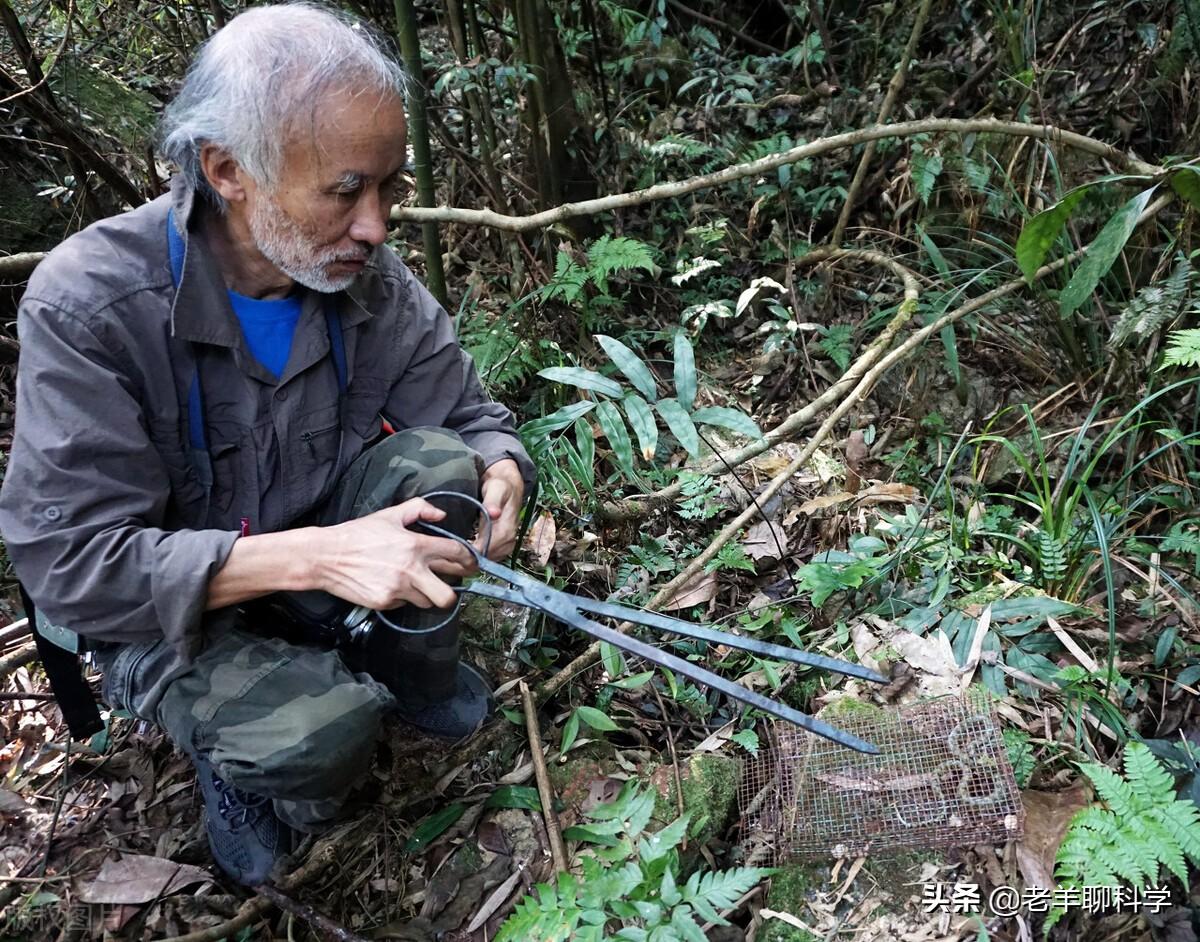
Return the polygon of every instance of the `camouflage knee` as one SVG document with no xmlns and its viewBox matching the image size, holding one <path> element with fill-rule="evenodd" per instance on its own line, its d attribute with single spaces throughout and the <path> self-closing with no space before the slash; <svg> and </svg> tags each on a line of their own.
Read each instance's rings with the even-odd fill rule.
<svg viewBox="0 0 1200 942">
<path fill-rule="evenodd" d="M 170 685 L 159 709 L 161 723 L 185 750 L 206 754 L 222 776 L 247 792 L 322 809 L 321 816 L 331 816 L 353 786 L 367 775 L 383 712 L 393 703 L 385 687 L 365 675 L 353 675 L 335 652 L 233 630 L 204 651 L 188 674 Z"/>
<path fill-rule="evenodd" d="M 357 518 L 435 490 L 453 491 L 478 497 L 483 465 L 481 456 L 465 444 L 456 432 L 443 428 L 419 427 L 400 431 L 386 438 L 359 457 L 344 474 L 322 520 L 326 524 Z M 450 522 L 461 532 L 475 522 L 475 512 L 461 502 L 444 504 Z"/>
</svg>

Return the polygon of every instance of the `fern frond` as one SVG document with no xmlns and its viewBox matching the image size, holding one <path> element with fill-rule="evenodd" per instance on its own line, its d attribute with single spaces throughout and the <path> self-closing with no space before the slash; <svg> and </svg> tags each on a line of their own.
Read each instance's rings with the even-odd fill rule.
<svg viewBox="0 0 1200 942">
<path fill-rule="evenodd" d="M 1067 564 L 1066 554 L 1062 543 L 1050 533 L 1043 530 L 1038 530 L 1035 537 L 1042 577 L 1045 583 L 1051 583 L 1060 580 L 1066 574 Z"/>
<path fill-rule="evenodd" d="M 1081 771 L 1093 782 L 1100 796 L 1114 813 L 1120 818 L 1126 818 L 1133 813 L 1135 805 L 1132 790 L 1129 784 L 1109 768 L 1100 764 L 1089 763 L 1081 767 Z"/>
<path fill-rule="evenodd" d="M 1200 366 L 1200 329 L 1188 329 L 1170 332 L 1169 337 L 1169 344 L 1164 355 L 1163 368 L 1174 366 Z"/>
<path fill-rule="evenodd" d="M 1110 348 L 1141 343 L 1156 333 L 1160 328 L 1178 315 L 1188 292 L 1194 270 L 1189 261 L 1181 256 L 1169 276 L 1161 281 L 1142 288 L 1129 303 L 1121 314 L 1113 330 L 1109 343 Z"/>
<path fill-rule="evenodd" d="M 1188 883 L 1187 864 L 1183 850 L 1172 832 L 1155 816 L 1145 816 L 1142 821 L 1145 839 L 1151 844 L 1163 865 L 1184 884 Z"/>
<path fill-rule="evenodd" d="M 1200 812 L 1194 803 L 1184 800 L 1175 800 L 1170 804 L 1156 810 L 1155 816 L 1172 835 L 1187 856 L 1196 864 L 1200 866 Z"/>
<path fill-rule="evenodd" d="M 612 237 L 605 235 L 592 244 L 588 251 L 587 275 L 601 291 L 607 292 L 607 277 L 616 272 L 640 269 L 653 272 L 655 267 L 650 247 L 644 243 L 628 237 Z"/>
<path fill-rule="evenodd" d="M 1173 777 L 1163 768 L 1148 747 L 1140 743 L 1133 742 L 1126 747 L 1123 762 L 1134 808 L 1139 811 L 1150 808 L 1169 804 L 1175 801 L 1175 785 Z"/>
</svg>

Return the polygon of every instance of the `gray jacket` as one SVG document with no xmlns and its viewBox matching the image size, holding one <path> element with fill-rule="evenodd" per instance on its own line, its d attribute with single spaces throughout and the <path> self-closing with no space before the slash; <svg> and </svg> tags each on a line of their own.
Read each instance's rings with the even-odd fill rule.
<svg viewBox="0 0 1200 942">
<path fill-rule="evenodd" d="M 198 649 L 202 626 L 229 622 L 229 613 L 204 613 L 208 582 L 224 563 L 245 522 L 251 532 L 271 532 L 298 524 L 332 488 L 335 479 L 379 432 L 382 414 L 397 428 L 431 425 L 453 429 L 490 464 L 507 457 L 517 459 L 528 482 L 534 474 L 506 409 L 488 398 L 469 357 L 456 342 L 448 317 L 391 249 L 380 248 L 352 287 L 336 296 L 347 361 L 348 385 L 342 409 L 321 295 L 307 291 L 288 363 L 278 382 L 249 352 L 219 272 L 198 228 L 192 192 L 177 179 L 171 193 L 129 212 L 100 222 L 66 240 L 36 269 L 19 308 L 20 357 L 15 437 L 0 497 L 0 529 L 16 573 L 47 620 L 95 641 L 125 642 L 167 639 L 184 665 Z M 188 389 L 199 368 L 213 485 L 204 488 L 189 448 Z M 170 205 L 188 246 L 178 289 L 170 271 L 166 225 Z"/>
</svg>

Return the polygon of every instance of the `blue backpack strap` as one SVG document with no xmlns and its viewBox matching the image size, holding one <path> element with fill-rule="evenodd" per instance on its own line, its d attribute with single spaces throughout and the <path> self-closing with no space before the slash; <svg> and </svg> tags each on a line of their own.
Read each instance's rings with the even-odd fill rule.
<svg viewBox="0 0 1200 942">
<path fill-rule="evenodd" d="M 177 230 L 173 208 L 168 210 L 167 225 L 167 236 L 170 262 L 174 284 L 177 288 L 181 279 L 186 247 L 184 241 Z"/>
</svg>

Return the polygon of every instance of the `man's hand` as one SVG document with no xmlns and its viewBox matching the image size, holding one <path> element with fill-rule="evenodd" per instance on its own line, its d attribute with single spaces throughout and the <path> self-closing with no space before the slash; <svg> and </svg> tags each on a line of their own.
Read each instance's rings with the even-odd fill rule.
<svg viewBox="0 0 1200 942">
<path fill-rule="evenodd" d="M 346 600 L 378 610 L 388 610 L 407 602 L 422 607 L 449 608 L 455 604 L 455 591 L 438 576 L 461 577 L 474 572 L 474 562 L 466 548 L 453 540 L 421 534 L 408 529 L 416 521 L 440 522 L 446 514 L 423 499 L 418 498 L 322 530 L 323 589 Z"/>
<path fill-rule="evenodd" d="M 504 459 L 493 464 L 486 469 L 481 480 L 481 498 L 492 524 L 492 533 L 487 555 L 491 560 L 500 560 L 510 555 L 514 548 L 517 535 L 517 523 L 524 495 L 524 481 L 517 463 L 514 459 Z M 476 542 L 476 548 L 482 553 L 482 537 L 487 525 L 481 525 L 481 537 Z"/>
</svg>

